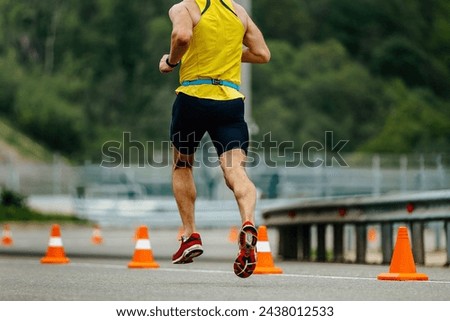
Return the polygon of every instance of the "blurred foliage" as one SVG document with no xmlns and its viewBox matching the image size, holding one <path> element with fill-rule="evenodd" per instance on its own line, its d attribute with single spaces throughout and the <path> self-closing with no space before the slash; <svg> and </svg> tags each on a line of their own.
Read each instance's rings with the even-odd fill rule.
<svg viewBox="0 0 450 321">
<path fill-rule="evenodd" d="M 6 207 L 11 206 L 12 206 L 20 208 L 24 208 L 25 206 L 25 197 L 22 195 L 18 193 L 11 190 L 3 189 L 0 194 L 0 205 L 2 205 Z"/>
<path fill-rule="evenodd" d="M 450 3 L 446 0 L 277 0 L 257 0 L 252 2 L 252 16 L 265 35 L 272 53 L 272 61 L 266 65 L 256 65 L 252 68 L 253 116 L 259 128 L 258 139 L 268 132 L 279 141 L 293 141 L 298 149 L 309 140 L 323 141 L 324 131 L 333 131 L 336 140 L 349 140 L 345 151 L 390 152 L 450 152 Z M 171 109 L 178 78 L 178 74 L 160 75 L 158 68 L 159 59 L 169 48 L 171 25 L 166 12 L 177 0 L 128 1 L 116 0 L 0 0 L 0 117 L 45 146 L 77 162 L 101 160 L 101 145 L 110 140 L 122 141 L 123 133 L 130 132 L 133 140 L 158 143 L 168 139 Z"/>
<path fill-rule="evenodd" d="M 41 222 L 64 223 L 87 224 L 89 223 L 89 221 L 75 216 L 55 213 L 53 214 L 47 214 L 41 213 L 26 207 L 22 207 L 8 206 L 0 205 L 0 222 Z"/>
<path fill-rule="evenodd" d="M 7 120 L 0 116 L 0 135 L 2 142 L 2 148 L 11 148 L 14 152 L 11 154 L 17 153 L 18 156 L 28 160 L 31 159 L 37 162 L 51 162 L 56 154 L 51 152 L 40 144 L 36 143 L 36 141 L 19 131 L 15 129 L 11 124 L 11 120 Z M 15 156 L 11 157 L 6 157 L 10 161 L 14 161 Z M 8 151 L 4 154 L 8 155 Z"/>
<path fill-rule="evenodd" d="M 29 208 L 26 204 L 26 197 L 20 193 L 7 189 L 2 189 L 0 196 L 0 222 L 22 222 L 26 221 L 39 222 L 68 222 L 80 224 L 85 224 L 89 222 L 88 220 L 82 219 L 75 216 L 56 213 L 41 213 L 35 210 Z"/>
<path fill-rule="evenodd" d="M 324 131 L 333 131 L 335 136 L 344 139 L 350 138 L 349 148 L 355 149 L 370 138 L 373 133 L 383 124 L 383 116 L 388 108 L 382 98 L 383 93 L 382 82 L 372 77 L 367 69 L 362 65 L 351 59 L 342 45 L 335 40 L 330 40 L 320 44 L 309 43 L 296 50 L 283 42 L 269 42 L 269 47 L 284 53 L 283 55 L 273 55 L 272 62 L 255 70 L 255 87 L 267 87 L 273 89 L 264 91 L 254 98 L 255 104 L 254 115 L 261 128 L 268 128 L 272 130 L 272 137 L 279 141 L 287 141 L 304 142 L 312 140 L 323 142 Z M 279 116 L 284 119 L 279 123 L 274 124 L 274 118 Z M 274 101 L 272 92 L 276 92 L 278 100 Z M 289 65 L 285 65 L 285 61 L 289 61 Z"/>
</svg>

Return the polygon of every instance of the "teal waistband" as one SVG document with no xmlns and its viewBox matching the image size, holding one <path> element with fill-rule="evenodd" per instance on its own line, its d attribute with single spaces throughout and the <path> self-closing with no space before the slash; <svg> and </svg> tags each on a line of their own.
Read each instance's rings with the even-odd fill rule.
<svg viewBox="0 0 450 321">
<path fill-rule="evenodd" d="M 204 84 L 221 85 L 233 88 L 233 89 L 240 90 L 240 86 L 232 82 L 226 80 L 214 79 L 197 79 L 195 80 L 190 80 L 184 81 L 180 84 L 183 86 L 198 85 Z"/>
</svg>

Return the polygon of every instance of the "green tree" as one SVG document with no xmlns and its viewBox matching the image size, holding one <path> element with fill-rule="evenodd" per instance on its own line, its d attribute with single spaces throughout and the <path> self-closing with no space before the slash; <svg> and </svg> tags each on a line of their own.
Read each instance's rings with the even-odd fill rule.
<svg viewBox="0 0 450 321">
<path fill-rule="evenodd" d="M 350 139 L 346 151 L 365 149 L 372 151 L 384 150 L 384 144 L 374 142 L 392 125 L 388 125 L 396 110 L 405 117 L 418 112 L 413 106 L 421 106 L 428 116 L 417 117 L 425 124 L 432 119 L 434 126 L 421 126 L 420 144 L 410 145 L 411 126 L 419 128 L 420 123 L 398 121 L 395 139 L 405 142 L 401 150 L 445 149 L 446 109 L 449 105 L 450 67 L 450 3 L 446 0 L 362 0 L 358 1 L 342 0 L 253 0 L 252 15 L 268 40 L 272 53 L 270 64 L 253 67 L 253 88 L 254 117 L 260 128 L 260 136 L 269 131 L 278 140 L 293 140 L 299 148 L 305 141 L 322 139 L 324 131 L 334 131 L 338 139 Z M 171 108 L 179 76 L 175 73 L 163 76 L 159 73 L 158 64 L 161 55 L 169 50 L 171 25 L 166 11 L 178 0 L 136 0 L 129 2 L 118 0 L 0 0 L 0 113 L 2 117 L 46 145 L 79 161 L 86 159 L 97 160 L 101 158 L 101 145 L 109 140 L 121 140 L 124 132 L 131 132 L 133 138 L 142 142 L 167 140 Z"/>
<path fill-rule="evenodd" d="M 285 42 L 270 42 L 273 60 L 270 64 L 255 68 L 255 87 L 261 94 L 254 98 L 254 105 L 255 119 L 261 130 L 261 135 L 277 127 L 279 131 L 273 130 L 274 138 L 281 141 L 294 141 L 296 146 L 300 147 L 308 140 L 323 140 L 325 131 L 332 131 L 341 139 L 350 139 L 349 149 L 354 150 L 375 132 L 382 123 L 384 110 L 382 86 L 379 81 L 373 78 L 363 66 L 351 60 L 343 46 L 334 39 L 320 44 L 308 44 L 299 49 L 293 48 Z M 272 90 L 262 91 L 264 87 Z M 274 124 L 279 120 L 280 124 Z"/>
<path fill-rule="evenodd" d="M 394 36 L 385 40 L 382 45 L 374 50 L 372 61 L 372 68 L 376 73 L 381 75 L 386 78 L 395 77 L 401 78 L 405 83 L 411 87 L 419 87 L 430 88 L 440 96 L 450 97 L 450 74 L 446 69 L 445 65 L 429 55 L 410 41 L 403 37 Z"/>
<path fill-rule="evenodd" d="M 4 57 L 0 56 L 0 114 L 8 117 L 12 117 L 14 112 L 14 108 L 16 96 L 17 91 L 20 85 L 20 80 L 22 76 L 21 70 L 20 66 L 16 63 L 14 55 L 8 55 Z"/>
<path fill-rule="evenodd" d="M 83 147 L 84 137 L 83 133 L 86 125 L 86 121 L 79 105 L 71 103 L 67 98 L 74 94 L 71 90 L 77 90 L 72 78 L 70 86 L 64 76 L 53 77 L 43 76 L 36 76 L 21 80 L 21 86 L 18 90 L 16 98 L 15 111 L 15 116 L 19 128 L 22 128 L 25 132 L 52 149 L 71 156 Z"/>
<path fill-rule="evenodd" d="M 361 151 L 370 152 L 400 153 L 423 152 L 437 152 L 446 153 L 450 152 L 450 103 L 444 102 L 432 95 L 429 91 L 417 90 L 412 91 L 407 89 L 402 82 L 396 81 L 390 84 L 387 90 L 393 107 L 387 118 L 386 122 L 377 135 L 361 147 Z"/>
</svg>

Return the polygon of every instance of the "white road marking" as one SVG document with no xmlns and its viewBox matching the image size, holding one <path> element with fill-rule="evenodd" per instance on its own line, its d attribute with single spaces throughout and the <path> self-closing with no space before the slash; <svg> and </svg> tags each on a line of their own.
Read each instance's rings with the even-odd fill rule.
<svg viewBox="0 0 450 321">
<path fill-rule="evenodd" d="M 279 278 L 308 278 L 323 279 L 346 280 L 374 281 L 383 282 L 388 282 L 390 281 L 380 281 L 375 277 L 362 277 L 340 276 L 325 275 L 303 274 L 280 274 L 272 275 L 268 274 L 267 276 L 271 276 Z M 196 273 L 223 274 L 235 274 L 231 271 L 217 270 L 195 269 L 188 269 L 180 267 L 178 268 L 168 268 L 160 267 L 162 268 L 150 269 L 145 269 L 147 270 L 169 272 Z M 72 262 L 64 266 L 84 267 L 88 268 L 89 267 L 113 269 L 125 269 L 129 270 L 126 264 L 122 265 L 118 264 L 92 263 Z M 392 281 L 390 282 L 408 283 L 421 283 L 428 284 L 426 283 L 441 284 L 450 284 L 450 281 L 434 280 L 429 280 L 427 281 Z M 40 264 L 34 260 L 33 260 L 24 259 L 20 261 L 22 265 L 25 261 L 30 264 Z"/>
<path fill-rule="evenodd" d="M 282 277 L 293 278 L 309 278 L 324 279 L 347 280 L 375 281 L 383 282 L 374 277 L 362 277 L 340 276 L 325 275 L 293 274 L 275 274 L 277 275 L 271 275 L 278 278 Z M 216 270 L 194 269 L 186 269 L 179 267 L 181 268 L 165 268 L 149 269 L 151 270 L 169 272 L 184 272 L 199 273 L 222 274 L 235 274 L 231 271 Z M 125 266 L 96 263 L 72 263 L 72 265 L 90 267 L 88 266 L 97 267 L 102 267 L 119 269 L 124 268 L 128 268 Z M 437 281 L 430 280 L 426 281 L 420 281 L 420 283 L 450 284 L 450 281 Z M 415 282 L 413 281 L 397 281 L 400 282 Z"/>
</svg>

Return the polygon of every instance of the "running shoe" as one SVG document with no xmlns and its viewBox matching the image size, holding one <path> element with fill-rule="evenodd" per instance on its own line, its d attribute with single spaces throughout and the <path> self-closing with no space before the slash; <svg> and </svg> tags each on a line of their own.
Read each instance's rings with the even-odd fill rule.
<svg viewBox="0 0 450 321">
<path fill-rule="evenodd" d="M 238 241 L 239 248 L 238 255 L 234 263 L 234 272 L 238 277 L 245 278 L 249 277 L 252 274 L 256 267 L 257 253 L 256 249 L 257 237 L 257 231 L 255 227 L 252 223 L 247 221 L 243 225 L 241 229 L 239 234 Z"/>
<path fill-rule="evenodd" d="M 181 241 L 181 245 L 178 251 L 173 255 L 172 260 L 172 264 L 185 264 L 192 263 L 194 258 L 202 254 L 203 252 L 201 237 L 198 233 L 194 233 L 188 238 L 182 236 L 180 240 Z"/>
</svg>

